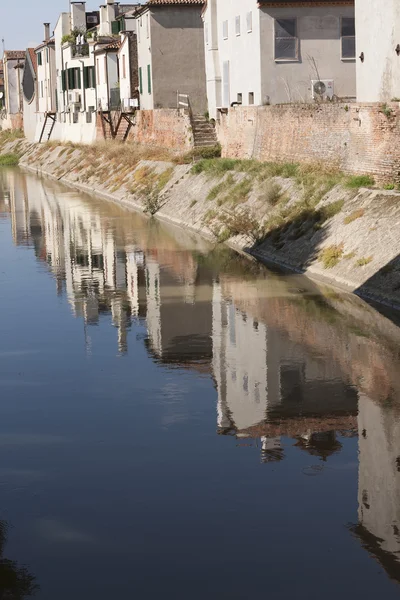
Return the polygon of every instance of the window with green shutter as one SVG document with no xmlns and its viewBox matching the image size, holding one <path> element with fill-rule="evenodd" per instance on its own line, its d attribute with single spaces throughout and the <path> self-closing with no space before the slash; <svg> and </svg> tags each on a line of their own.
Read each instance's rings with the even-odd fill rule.
<svg viewBox="0 0 400 600">
<path fill-rule="evenodd" d="M 151 69 L 149 64 L 147 67 L 148 89 L 148 93 L 151 94 Z"/>
<path fill-rule="evenodd" d="M 118 21 L 114 21 L 111 23 L 112 33 L 114 35 L 118 35 L 120 31 L 120 24 Z"/>
<path fill-rule="evenodd" d="M 75 89 L 81 89 L 81 70 L 78 66 L 78 68 L 75 68 Z"/>
<path fill-rule="evenodd" d="M 142 71 L 142 67 L 139 67 L 139 91 L 142 96 L 143 93 L 143 80 Z"/>
<path fill-rule="evenodd" d="M 67 74 L 65 70 L 62 70 L 61 75 L 62 90 L 64 93 L 67 89 Z"/>
<path fill-rule="evenodd" d="M 68 84 L 68 88 L 69 90 L 73 90 L 74 88 L 74 73 L 75 69 L 73 68 L 69 68 L 67 71 Z"/>
<path fill-rule="evenodd" d="M 38 66 L 42 66 L 42 54 L 40 51 L 37 55 L 37 60 Z"/>
<path fill-rule="evenodd" d="M 84 89 L 88 89 L 89 87 L 89 67 L 87 67 L 85 66 L 83 70 L 83 77 Z"/>
</svg>

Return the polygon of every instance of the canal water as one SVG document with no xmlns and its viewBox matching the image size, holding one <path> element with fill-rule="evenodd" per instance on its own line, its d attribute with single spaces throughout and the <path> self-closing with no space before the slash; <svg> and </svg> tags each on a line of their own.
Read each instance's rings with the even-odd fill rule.
<svg viewBox="0 0 400 600">
<path fill-rule="evenodd" d="M 320 288 L 299 275 L 283 276 L 185 231 L 17 170 L 2 170 L 0 179 L 0 598 L 26 598 L 35 592 L 40 600 L 107 600 L 114 598 L 194 600 L 266 598 L 279 599 L 398 598 L 400 589 L 400 332 L 395 316 L 378 312 L 355 297 Z"/>
</svg>

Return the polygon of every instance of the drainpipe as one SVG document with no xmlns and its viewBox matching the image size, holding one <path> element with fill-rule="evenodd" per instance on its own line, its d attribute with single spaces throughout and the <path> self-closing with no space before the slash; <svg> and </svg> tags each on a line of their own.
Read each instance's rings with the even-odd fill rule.
<svg viewBox="0 0 400 600">
<path fill-rule="evenodd" d="M 83 112 L 86 112 L 86 99 L 84 83 L 84 66 L 85 64 L 83 60 L 79 60 L 79 61 L 82 65 L 81 82 L 82 87 L 81 92 L 82 90 L 83 106 Z"/>
</svg>

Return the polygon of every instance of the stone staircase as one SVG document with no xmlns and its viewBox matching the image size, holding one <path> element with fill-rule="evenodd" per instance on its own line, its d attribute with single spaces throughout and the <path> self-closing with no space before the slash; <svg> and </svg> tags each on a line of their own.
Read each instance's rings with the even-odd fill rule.
<svg viewBox="0 0 400 600">
<path fill-rule="evenodd" d="M 215 146 L 218 142 L 216 134 L 215 126 L 208 120 L 202 115 L 193 115 L 192 119 L 192 123 L 194 146 L 195 148 L 202 147 L 210 147 Z"/>
</svg>

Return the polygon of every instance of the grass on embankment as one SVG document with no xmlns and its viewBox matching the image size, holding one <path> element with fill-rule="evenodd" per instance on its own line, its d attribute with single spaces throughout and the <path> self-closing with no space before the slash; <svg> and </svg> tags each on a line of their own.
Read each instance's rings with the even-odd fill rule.
<svg viewBox="0 0 400 600">
<path fill-rule="evenodd" d="M 0 155 L 0 166 L 17 166 L 19 162 L 19 155 L 15 153 L 8 153 Z"/>
</svg>

